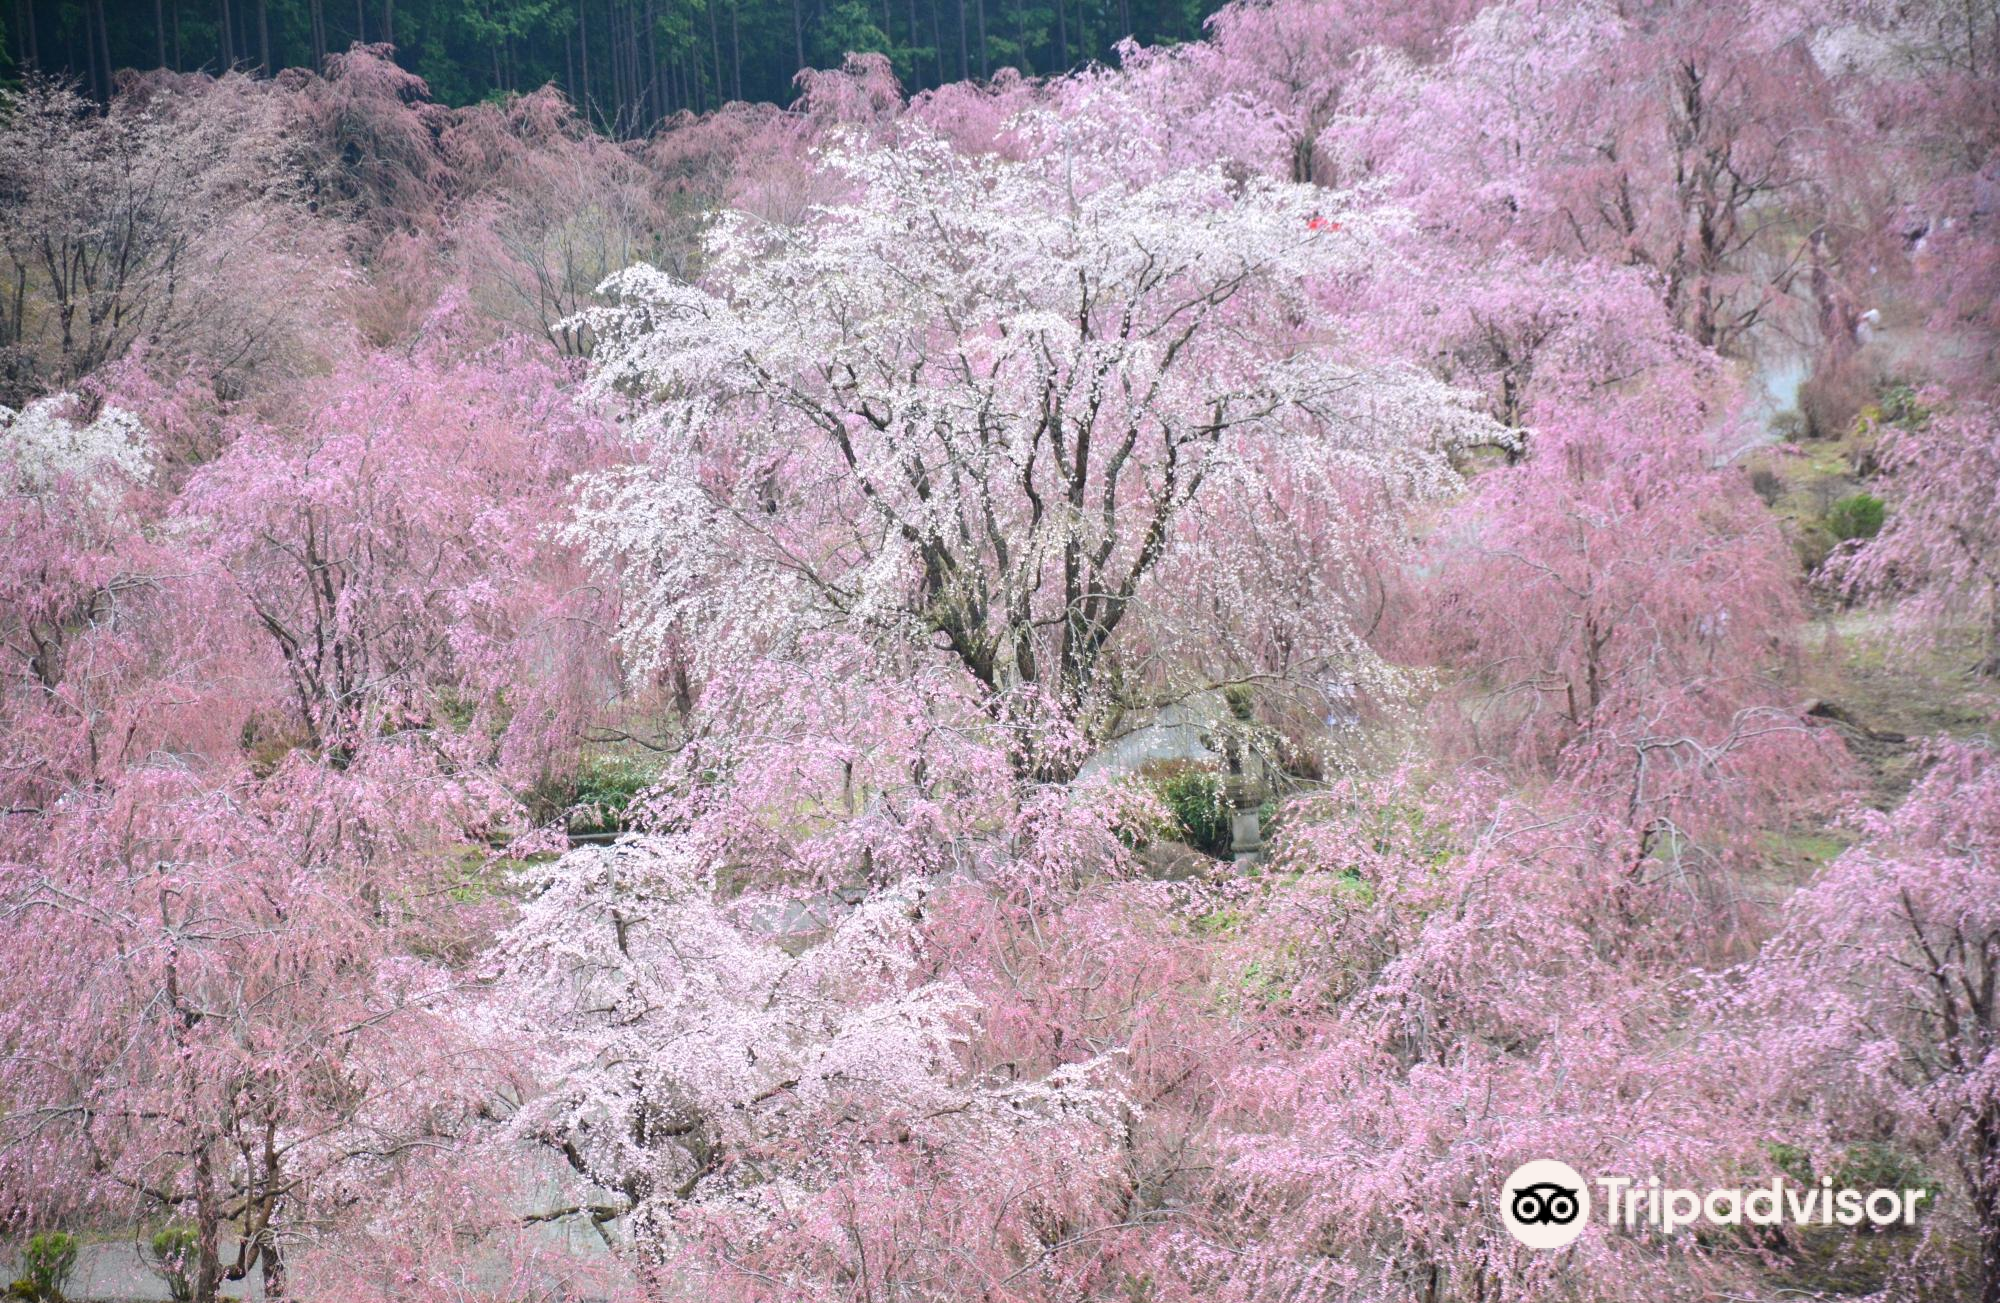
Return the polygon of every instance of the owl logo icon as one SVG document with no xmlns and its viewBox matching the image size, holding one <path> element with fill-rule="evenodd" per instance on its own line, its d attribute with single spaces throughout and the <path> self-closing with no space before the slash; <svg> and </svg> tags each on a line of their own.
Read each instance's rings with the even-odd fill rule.
<svg viewBox="0 0 2000 1303">
<path fill-rule="evenodd" d="M 1569 1244 L 1582 1234 L 1588 1222 L 1590 1202 L 1586 1179 L 1565 1163 L 1547 1159 L 1529 1162 L 1516 1169 L 1503 1184 L 1498 1207 L 1504 1227 L 1520 1242 L 1534 1249 L 1555 1249 Z"/>
</svg>

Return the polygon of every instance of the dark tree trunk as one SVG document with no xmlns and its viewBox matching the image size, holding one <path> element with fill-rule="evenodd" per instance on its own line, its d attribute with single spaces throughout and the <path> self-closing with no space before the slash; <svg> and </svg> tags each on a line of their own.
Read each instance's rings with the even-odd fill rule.
<svg viewBox="0 0 2000 1303">
<path fill-rule="evenodd" d="M 258 0 L 257 16 L 258 20 L 260 66 L 267 75 L 273 71 L 270 43 L 268 13 L 268 0 Z"/>
<path fill-rule="evenodd" d="M 732 98 L 739 102 L 743 100 L 741 47 L 740 40 L 740 4 L 735 0 L 731 0 L 730 9 L 730 20 L 732 47 Z"/>
<path fill-rule="evenodd" d="M 383 31 L 383 38 L 386 42 L 394 44 L 396 40 L 395 29 L 395 0 L 385 0 Z"/>
<path fill-rule="evenodd" d="M 579 57 L 580 61 L 580 84 L 581 96 L 580 105 L 587 120 L 590 115 L 591 92 L 590 87 L 590 69 L 588 43 L 587 8 L 586 0 L 577 0 Z"/>
<path fill-rule="evenodd" d="M 930 14 L 933 38 L 933 48 L 936 85 L 942 86 L 946 79 L 944 61 L 945 57 L 938 6 L 940 0 L 930 0 Z"/>
<path fill-rule="evenodd" d="M 978 45 L 980 56 L 981 78 L 986 80 L 991 77 L 988 51 L 986 17 L 984 0 L 974 0 L 978 29 Z"/>
<path fill-rule="evenodd" d="M 102 85 L 104 97 L 108 104 L 113 88 L 112 60 L 109 47 L 108 28 L 105 15 L 104 0 L 91 0 L 91 14 L 95 29 L 97 43 L 101 59 Z"/>
<path fill-rule="evenodd" d="M 667 90 L 658 45 L 658 18 L 655 0 L 647 0 L 645 15 L 645 25 L 648 63 L 650 72 L 649 80 L 651 125 L 665 117 L 667 112 Z"/>
<path fill-rule="evenodd" d="M 365 0 L 356 0 L 356 16 L 357 20 L 356 33 L 356 42 L 365 43 L 367 39 L 365 25 Z"/>
<path fill-rule="evenodd" d="M 21 50 L 24 64 L 31 68 L 39 63 L 38 57 L 34 11 L 31 0 L 16 0 L 15 8 L 18 30 L 22 43 Z"/>
<path fill-rule="evenodd" d="M 621 48 L 619 14 L 615 0 L 610 0 L 606 7 L 606 30 L 611 84 L 609 93 L 612 133 L 617 135 L 627 100 L 624 53 Z"/>
<path fill-rule="evenodd" d="M 723 95 L 725 83 L 723 77 L 718 28 L 715 12 L 715 0 L 703 0 L 711 39 L 711 50 L 714 80 L 713 89 L 718 99 Z"/>
<path fill-rule="evenodd" d="M 154 0 L 154 22 L 156 37 L 156 56 L 160 67 L 165 68 L 167 64 L 167 32 L 163 0 Z M 17 2 L 17 15 L 23 6 Z"/>
</svg>

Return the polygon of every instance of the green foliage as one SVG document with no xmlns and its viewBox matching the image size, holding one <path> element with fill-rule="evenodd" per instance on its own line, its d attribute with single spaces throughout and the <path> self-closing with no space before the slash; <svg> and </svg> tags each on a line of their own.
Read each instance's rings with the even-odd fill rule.
<svg viewBox="0 0 2000 1303">
<path fill-rule="evenodd" d="M 1221 855 L 1227 852 L 1231 843 L 1230 813 L 1219 777 L 1210 770 L 1190 767 L 1175 770 L 1153 780 L 1156 791 L 1173 816 L 1174 827 L 1169 834 L 1186 844 L 1210 854 Z"/>
<path fill-rule="evenodd" d="M 221 10 L 197 6 L 161 9 L 142 0 L 104 0 L 112 67 L 154 68 L 162 59 L 181 72 L 224 65 L 310 68 L 356 41 L 394 41 L 398 63 L 424 79 L 432 96 L 446 104 L 496 103 L 553 82 L 593 123 L 635 134 L 677 110 L 712 111 L 731 99 L 789 103 L 800 58 L 817 67 L 839 67 L 847 52 L 885 52 L 907 93 L 1012 67 L 1034 76 L 1115 60 L 1117 43 L 1129 34 L 1145 44 L 1169 44 L 1197 37 L 1219 0 L 1135 0 L 1117 5 L 1068 6 L 1059 25 L 1055 0 L 998 4 L 988 0 L 834 0 L 663 0 L 637 7 L 624 0 L 416 0 L 324 7 L 317 49 L 313 8 L 296 0 L 273 0 L 257 22 L 224 29 Z M 33 0 L 42 68 L 81 79 L 87 92 L 102 94 L 101 77 L 87 57 L 86 9 L 67 0 Z M 12 14 L 0 26 L 0 81 L 20 66 Z"/>
<path fill-rule="evenodd" d="M 44 1232 L 30 1237 L 23 1251 L 24 1275 L 9 1287 L 10 1294 L 29 1303 L 64 1303 L 67 1286 L 77 1264 L 79 1245 L 74 1236 L 64 1232 Z"/>
<path fill-rule="evenodd" d="M 1864 1141 L 1838 1152 L 1827 1165 L 1826 1175 L 1834 1188 L 1868 1191 L 1876 1189 L 1923 1190 L 1935 1196 L 1939 1184 L 1914 1156 L 1890 1144 Z M 1775 1168 L 1787 1179 L 1801 1186 L 1812 1186 L 1820 1180 L 1820 1171 L 1809 1149 L 1786 1142 L 1770 1142 L 1765 1148 Z"/>
<path fill-rule="evenodd" d="M 585 763 L 577 774 L 569 803 L 569 831 L 575 835 L 604 834 L 628 830 L 634 802 L 656 779 L 654 768 L 642 761 L 622 757 Z"/>
<path fill-rule="evenodd" d="M 1810 1152 L 1805 1148 L 1782 1141 L 1774 1141 L 1765 1145 L 1766 1151 L 1777 1170 L 1790 1180 L 1802 1186 L 1812 1184 L 1815 1180 Z"/>
<path fill-rule="evenodd" d="M 170 1225 L 158 1231 L 151 1237 L 142 1254 L 149 1268 L 165 1285 L 173 1303 L 186 1303 L 194 1297 L 194 1280 L 192 1268 L 197 1250 L 197 1235 L 193 1228 L 182 1225 Z"/>
<path fill-rule="evenodd" d="M 1892 1145 L 1878 1142 L 1865 1142 L 1850 1147 L 1841 1153 L 1831 1172 L 1832 1182 L 1836 1188 L 1865 1190 L 1882 1189 L 1910 1190 L 1919 1189 L 1935 1194 L 1938 1184 L 1934 1177 L 1910 1154 Z"/>
<path fill-rule="evenodd" d="M 1919 402 L 1916 388 L 1906 384 L 1894 384 L 1885 389 L 1880 398 L 1879 405 L 1884 420 L 1892 424 L 1910 428 L 1921 426 L 1929 416 L 1928 410 Z"/>
<path fill-rule="evenodd" d="M 1867 493 L 1857 493 L 1843 498 L 1833 504 L 1827 513 L 1826 522 L 1828 530 L 1841 541 L 1872 538 L 1880 531 L 1885 519 L 1885 505 L 1881 499 Z"/>
</svg>

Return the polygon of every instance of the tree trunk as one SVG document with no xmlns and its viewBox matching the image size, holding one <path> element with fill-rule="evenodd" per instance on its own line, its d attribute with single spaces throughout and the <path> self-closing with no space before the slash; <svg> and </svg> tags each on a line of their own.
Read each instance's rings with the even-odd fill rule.
<svg viewBox="0 0 2000 1303">
<path fill-rule="evenodd" d="M 654 0 L 647 0 L 645 20 L 647 55 L 650 74 L 648 80 L 650 111 L 648 128 L 665 117 L 667 112 L 666 100 L 667 94 L 663 66 L 660 59 L 658 41 L 658 17 Z"/>
<path fill-rule="evenodd" d="M 577 0 L 581 100 L 579 104 L 587 121 L 590 115 L 590 75 L 588 43 L 587 9 L 586 0 Z"/>
<path fill-rule="evenodd" d="M 703 0 L 711 39 L 711 50 L 714 80 L 714 92 L 719 98 L 723 95 L 725 85 L 721 61 L 718 28 L 715 12 L 715 0 Z"/>
<path fill-rule="evenodd" d="M 939 0 L 931 0 L 930 13 L 933 36 L 933 50 L 936 85 L 942 86 L 946 79 L 944 63 L 945 53 L 942 39 L 941 24 L 938 9 Z"/>
<path fill-rule="evenodd" d="M 991 78 L 988 51 L 986 17 L 984 0 L 974 0 L 978 27 L 978 43 L 981 65 L 981 76 L 982 80 Z"/>
<path fill-rule="evenodd" d="M 1959 1164 L 1967 1179 L 1980 1248 L 1980 1303 L 2000 1303 L 2000 1106 L 1988 1105 L 1981 1110 L 1970 1129 L 1970 1154 Z"/>
<path fill-rule="evenodd" d="M 356 0 L 356 14 L 357 18 L 356 41 L 360 43 L 366 43 L 365 18 L 365 0 Z"/>
<path fill-rule="evenodd" d="M 216 1303 L 223 1274 L 219 1248 L 220 1211 L 214 1192 L 210 1157 L 204 1147 L 197 1159 L 195 1167 L 196 1181 L 196 1258 L 191 1303 Z"/>
<path fill-rule="evenodd" d="M 16 0 L 17 30 L 21 33 L 23 61 L 27 66 L 32 67 L 38 65 L 38 56 L 33 4 L 28 0 Z"/>
<path fill-rule="evenodd" d="M 260 65 L 267 76 L 273 71 L 271 55 L 268 14 L 268 0 L 258 0 L 258 18 Z"/>
<path fill-rule="evenodd" d="M 627 98 L 625 59 L 621 48 L 619 15 L 615 0 L 611 0 L 606 9 L 607 50 L 609 57 L 611 86 L 609 93 L 611 108 L 612 131 L 615 136 L 624 115 Z"/>
<path fill-rule="evenodd" d="M 154 0 L 154 21 L 156 36 L 156 54 L 159 66 L 163 68 L 167 67 L 167 33 L 163 0 Z M 17 14 L 21 12 L 22 6 L 17 0 Z"/>
<path fill-rule="evenodd" d="M 108 104 L 113 91 L 113 78 L 107 26 L 103 0 L 91 0 L 88 15 L 93 29 L 99 64 L 93 66 L 93 80 L 101 74 L 101 87 L 103 97 Z"/>
</svg>

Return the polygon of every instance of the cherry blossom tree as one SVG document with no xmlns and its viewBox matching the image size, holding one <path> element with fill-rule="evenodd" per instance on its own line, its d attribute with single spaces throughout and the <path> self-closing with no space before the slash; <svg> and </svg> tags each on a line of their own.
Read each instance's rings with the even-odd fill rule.
<svg viewBox="0 0 2000 1303">
<path fill-rule="evenodd" d="M 1614 833 L 1587 809 L 1524 805 L 1489 774 L 1406 770 L 1373 781 L 1341 784 L 1292 808 L 1268 878 L 1237 887 L 1210 966 L 1248 1030 L 1237 1053 L 1218 1056 L 1212 1179 L 1197 1184 L 1187 1215 L 1154 1248 L 1185 1297 L 1254 1300 L 1296 1297 L 1301 1289 L 1366 1299 L 1516 1298 L 1721 1292 L 1744 1279 L 1730 1252 L 1637 1236 L 1589 1235 L 1559 1256 L 1523 1250 L 1499 1225 L 1493 1205 L 1506 1174 L 1525 1159 L 1561 1153 L 1587 1171 L 1737 1172 L 1768 1167 L 1725 1079 L 1699 1070 L 1700 1044 L 1658 1034 L 1677 1006 L 1691 920 L 1668 883 L 1634 884 Z"/>
<path fill-rule="evenodd" d="M 1355 112 L 1329 130 L 1323 146 L 1349 166 L 1397 176 L 1429 224 L 1486 248 L 1512 244 L 1538 255 L 1561 253 L 1647 268 L 1677 325 L 1702 347 L 1741 351 L 1761 322 L 1799 315 L 1807 246 L 1793 232 L 1812 228 L 1823 206 L 1832 115 L 1826 104 L 1825 75 L 1812 56 L 1815 14 L 1805 8 L 1666 3 L 1634 7 L 1493 4 L 1465 24 L 1450 58 L 1423 66 L 1407 59 L 1385 59 L 1353 94 Z"/>
<path fill-rule="evenodd" d="M 1121 657 L 1178 551 L 1229 480 L 1254 480 L 1261 450 L 1283 448 L 1392 504 L 1437 496 L 1450 486 L 1446 449 L 1491 432 L 1454 393 L 1409 370 L 1344 361 L 1337 325 L 1315 304 L 1311 278 L 1361 269 L 1378 223 L 1334 195 L 1198 170 L 1133 187 L 1063 146 L 1060 126 L 1045 123 L 1049 146 L 1029 163 L 960 157 L 939 141 L 912 132 L 893 150 L 836 156 L 857 196 L 801 229 L 775 229 L 740 216 L 722 220 L 708 250 L 709 281 L 693 287 L 641 266 L 614 281 L 624 306 L 584 314 L 601 343 L 593 380 L 599 392 L 633 394 L 654 453 L 646 470 L 596 484 L 581 527 L 601 559 L 645 562 L 627 570 L 631 641 L 648 656 L 675 644 L 715 651 L 782 647 L 808 630 L 837 628 L 948 654 L 976 685 L 994 719 L 1037 703 L 1090 734 L 1125 682 L 1187 686 L 1163 647 L 1150 665 Z M 1285 671 L 1382 684 L 1392 677 L 1355 633 L 1355 613 L 1331 601 Z M 1337 231 L 1311 225 L 1326 213 L 1346 213 Z"/>
<path fill-rule="evenodd" d="M 527 345 L 502 345 L 465 359 L 454 355 L 466 344 L 447 305 L 409 358 L 370 355 L 334 376 L 300 424 L 242 429 L 226 454 L 192 478 L 178 502 L 178 528 L 207 545 L 287 686 L 288 708 L 262 726 L 273 743 L 297 743 L 340 762 L 385 730 L 427 729 L 456 710 L 473 714 L 477 727 L 431 733 L 476 748 L 490 729 L 503 751 L 527 763 L 539 729 L 575 723 L 576 695 L 592 665 L 577 657 L 567 674 L 546 663 L 532 677 L 516 677 L 526 662 L 573 641 L 588 606 L 562 551 L 542 539 L 542 513 L 574 469 L 589 464 L 603 446 L 601 431 L 560 392 L 560 372 Z"/>
<path fill-rule="evenodd" d="M 286 1256 L 307 1220 L 353 1203 L 409 1148 L 448 1142 L 502 1067 L 451 1014 L 462 981 L 442 961 L 472 935 L 445 892 L 463 876 L 449 855 L 427 853 L 405 801 L 479 822 L 492 795 L 425 786 L 423 766 L 383 754 L 340 783 L 301 762 L 262 785 L 216 784 L 165 761 L 131 772 L 115 792 L 94 800 L 80 793 L 50 822 L 36 858 L 0 867 L 0 902 L 8 928 L 39 943 L 9 960 L 1 1036 L 9 1110 L 0 1127 L 9 1221 L 72 1214 L 182 1217 L 195 1231 L 194 1298 L 211 1303 L 222 1280 L 259 1270 L 267 1293 L 283 1293 Z M 233 1261 L 223 1258 L 223 1228 L 241 1232 Z"/>
<path fill-rule="evenodd" d="M 553 1148 L 613 1201 L 572 1210 L 598 1221 L 628 1221 L 646 1271 L 656 1278 L 699 1276 L 724 1296 L 762 1297 L 772 1280 L 843 1279 L 854 1289 L 943 1298 L 969 1270 L 931 1257 L 956 1237 L 969 1265 L 998 1258 L 1031 1263 L 1045 1224 L 1088 1196 L 1116 1156 L 1124 1109 L 1112 1064 L 1102 1058 L 1062 1064 L 1040 1075 L 969 1073 L 960 1058 L 976 1020 L 976 1000 L 959 980 L 929 974 L 922 931 L 929 887 L 912 878 L 853 903 L 754 892 L 720 902 L 714 867 L 691 839 L 639 838 L 611 848 L 575 851 L 549 868 L 499 951 L 505 1009 L 542 1048 L 537 1065 L 551 1085 L 510 1120 L 512 1133 Z"/>
<path fill-rule="evenodd" d="M 1995 535 L 1990 489 L 2000 474 L 2000 419 L 1984 402 L 1945 406 L 1902 428 L 1891 429 L 1876 455 L 1896 488 L 1895 508 L 1881 534 L 1829 559 L 1827 571 L 1853 595 L 1896 594 L 1903 596 L 1902 618 L 1925 632 L 1941 619 L 1972 615 L 1982 620 L 1978 673 L 2000 676 L 2000 538 Z"/>
<path fill-rule="evenodd" d="M 8 558 L 6 729 L 0 749 L 0 907 L 12 936 L 40 940 L 7 963 L 0 1147 L 9 1225 L 58 1218 L 181 1217 L 195 1230 L 195 1297 L 212 1300 L 222 1280 L 259 1272 L 270 1294 L 284 1292 L 288 1257 L 344 1220 L 418 1151 L 454 1146 L 510 1075 L 489 1037 L 463 1016 L 467 969 L 498 917 L 484 866 L 494 838 L 528 832 L 523 790 L 573 760 L 588 673 L 587 604 L 568 593 L 567 553 L 542 533 L 534 510 L 603 445 L 552 382 L 557 372 L 520 348 L 457 364 L 433 347 L 333 376 L 298 427 L 236 416 L 219 456 L 191 475 L 122 407 L 51 398 L 9 417 L 7 531 L 23 548 Z M 162 393 L 143 391 L 138 407 L 178 420 Z"/>
<path fill-rule="evenodd" d="M 288 174 L 282 105 L 240 75 L 213 82 L 200 77 L 136 87 L 100 114 L 69 88 L 36 77 L 0 98 L 0 184 L 9 212 L 0 240 L 11 288 L 0 314 L 0 348 L 5 348 L 6 392 L 17 402 L 47 386 L 67 387 L 122 355 L 141 338 L 234 384 L 281 378 L 295 365 L 340 274 Z"/>
<path fill-rule="evenodd" d="M 1690 843 L 1777 815 L 1826 781 L 1838 744 L 1810 735 L 1788 677 L 1801 586 L 1790 550 L 1738 471 L 1710 464 L 1697 441 L 1668 429 L 1633 428 L 1602 412 L 1589 424 L 1541 431 L 1527 461 L 1482 476 L 1460 519 L 1439 531 L 1442 562 L 1431 596 L 1435 654 L 1467 676 L 1471 692 L 1455 717 L 1473 754 L 1506 754 L 1586 790 L 1637 833 L 1636 866 L 1663 851 L 1676 867 Z"/>
<path fill-rule="evenodd" d="M 71 393 L 37 399 L 19 413 L 0 407 L 0 431 L 8 440 L 0 464 L 7 492 L 0 509 L 11 544 L 0 582 L 0 608 L 7 612 L 0 636 L 8 652 L 47 690 L 63 679 L 63 648 L 74 628 L 88 622 L 90 612 L 113 596 L 117 581 L 110 557 L 130 542 L 136 521 L 129 498 L 154 472 L 153 448 L 134 414 L 106 404 L 88 422 L 79 418 L 83 400 Z"/>
<path fill-rule="evenodd" d="M 1938 1210 L 1966 1225 L 1976 1246 L 1976 1297 L 2000 1299 L 2000 1043 L 2000 860 L 2000 770 L 1985 744 L 1944 742 L 1932 747 L 1929 771 L 1899 809 L 1862 818 L 1863 841 L 1834 861 L 1787 903 L 1783 927 L 1730 993 L 1757 1064 L 1751 1077 L 1784 1109 L 1775 1120 L 1814 1145 L 1815 1159 L 1830 1163 L 1846 1145 L 1889 1137 L 1940 1159 L 1935 1174 L 1949 1178 L 1955 1205 Z M 1931 1257 L 1952 1241 L 1934 1226 L 1916 1252 Z"/>
</svg>

